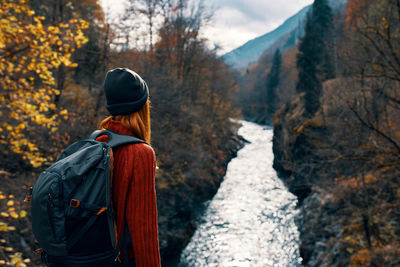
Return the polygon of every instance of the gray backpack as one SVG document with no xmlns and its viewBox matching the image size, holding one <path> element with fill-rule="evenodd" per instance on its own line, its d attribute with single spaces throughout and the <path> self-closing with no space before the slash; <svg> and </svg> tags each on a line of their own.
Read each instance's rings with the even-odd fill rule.
<svg viewBox="0 0 400 267">
<path fill-rule="evenodd" d="M 61 155 L 54 164 L 40 174 L 33 188 L 31 198 L 32 230 L 42 249 L 42 260 L 47 264 L 54 262 L 55 266 L 109 266 L 104 263 L 113 261 L 118 258 L 120 247 L 119 241 L 116 245 L 116 230 L 112 205 L 111 182 L 110 149 L 117 146 L 130 143 L 146 143 L 142 140 L 128 135 L 120 135 L 108 130 L 101 131 L 97 130 L 88 139 L 79 141 L 69 146 Z M 99 135 L 109 135 L 109 142 L 105 143 L 95 140 Z"/>
</svg>

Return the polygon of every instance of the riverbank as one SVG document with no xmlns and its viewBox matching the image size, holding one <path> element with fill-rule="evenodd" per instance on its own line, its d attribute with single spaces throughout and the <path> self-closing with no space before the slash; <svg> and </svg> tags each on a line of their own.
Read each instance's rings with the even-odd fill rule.
<svg viewBox="0 0 400 267">
<path fill-rule="evenodd" d="M 321 117 L 309 119 L 302 117 L 303 107 L 299 100 L 281 108 L 274 122 L 274 137 L 273 141 L 274 159 L 274 168 L 278 171 L 291 192 L 297 196 L 299 200 L 301 218 L 298 225 L 300 233 L 300 254 L 303 260 L 303 265 L 310 266 L 347 266 L 349 262 L 349 253 L 342 247 L 341 236 L 343 229 L 340 203 L 332 194 L 328 188 L 332 186 L 330 175 L 334 176 L 333 170 L 326 165 L 324 169 L 321 163 L 329 158 L 327 137 L 329 133 L 328 127 L 324 126 Z"/>
<path fill-rule="evenodd" d="M 300 253 L 304 266 L 398 266 L 400 252 L 396 236 L 400 234 L 399 227 L 389 222 L 395 222 L 399 207 L 396 197 L 398 179 L 396 167 L 388 165 L 383 168 L 369 162 L 376 154 L 365 149 L 371 141 L 370 136 L 366 134 L 361 125 L 351 112 L 343 113 L 341 118 L 336 117 L 340 110 L 333 110 L 333 107 L 326 107 L 311 118 L 307 118 L 302 115 L 304 110 L 302 103 L 298 99 L 282 107 L 277 113 L 274 120 L 274 137 L 273 142 L 274 156 L 274 168 L 281 173 L 281 177 L 291 192 L 295 194 L 299 200 L 301 218 L 299 222 L 300 240 Z"/>
</svg>

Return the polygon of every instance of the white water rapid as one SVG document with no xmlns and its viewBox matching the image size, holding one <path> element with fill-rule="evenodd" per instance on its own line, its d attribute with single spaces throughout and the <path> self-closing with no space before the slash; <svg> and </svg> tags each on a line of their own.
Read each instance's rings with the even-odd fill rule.
<svg viewBox="0 0 400 267">
<path fill-rule="evenodd" d="M 300 266 L 301 259 L 299 253 L 299 233 L 294 221 L 298 213 L 296 206 L 297 198 L 289 192 L 272 167 L 273 161 L 272 142 L 273 130 L 250 122 L 241 121 L 242 126 L 239 130 L 239 134 L 249 141 L 238 153 L 238 156 L 229 163 L 226 175 L 216 195 L 209 203 L 204 214 L 198 223 L 198 227 L 190 242 L 181 254 L 179 267 L 235 267 Z"/>
</svg>

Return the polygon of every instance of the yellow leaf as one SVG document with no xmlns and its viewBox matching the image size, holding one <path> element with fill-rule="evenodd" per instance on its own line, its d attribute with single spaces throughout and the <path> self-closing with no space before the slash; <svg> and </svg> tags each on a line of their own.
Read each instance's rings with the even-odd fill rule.
<svg viewBox="0 0 400 267">
<path fill-rule="evenodd" d="M 20 218 L 22 218 L 26 217 L 27 213 L 25 210 L 20 211 L 20 215 L 19 213 Z"/>
<path fill-rule="evenodd" d="M 6 232 L 7 230 L 8 232 L 8 224 L 1 222 L 0 223 L 0 231 Z"/>
<path fill-rule="evenodd" d="M 20 216 L 14 211 L 12 212 L 10 212 L 10 216 L 15 219 L 16 219 Z"/>
<path fill-rule="evenodd" d="M 304 127 L 304 125 L 300 125 L 302 126 L 298 127 L 296 131 L 299 133 L 301 133 L 303 131 Z"/>
<path fill-rule="evenodd" d="M 9 217 L 9 214 L 5 212 L 2 212 L 0 213 L 2 217 Z"/>
<path fill-rule="evenodd" d="M 7 202 L 7 206 L 13 206 L 14 205 L 14 201 L 13 200 L 10 200 Z"/>
</svg>

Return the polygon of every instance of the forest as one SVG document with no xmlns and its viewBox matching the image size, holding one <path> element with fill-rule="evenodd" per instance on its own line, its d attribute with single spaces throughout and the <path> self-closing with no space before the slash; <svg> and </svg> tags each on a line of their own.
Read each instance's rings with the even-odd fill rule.
<svg viewBox="0 0 400 267">
<path fill-rule="evenodd" d="M 161 258 L 165 265 L 176 260 L 196 229 L 195 211 L 215 194 L 225 174 L 227 164 L 245 142 L 237 133 L 239 126 L 229 118 L 242 118 L 264 125 L 273 125 L 274 167 L 291 192 L 297 196 L 301 218 L 298 223 L 302 264 L 306 266 L 400 266 L 400 0 L 349 0 L 333 7 L 328 0 L 315 0 L 298 35 L 289 33 L 266 50 L 259 60 L 240 73 L 226 65 L 201 34 L 212 13 L 197 0 L 128 0 L 122 17 L 111 19 L 97 0 L 0 0 L 0 8 L 0 167 L 0 265 L 19 266 L 40 266 L 40 256 L 34 252 L 38 245 L 31 232 L 29 204 L 24 203 L 25 193 L 34 183 L 39 174 L 48 167 L 69 144 L 88 137 L 108 115 L 103 90 L 104 77 L 109 69 L 122 66 L 137 71 L 149 84 L 151 104 L 152 143 L 157 157 L 156 184 Z"/>
<path fill-rule="evenodd" d="M 373 1 L 369 0 L 350 0 L 346 5 L 332 8 L 327 0 L 315 0 L 305 22 L 303 36 L 295 42 L 288 36 L 264 53 L 257 64 L 250 66 L 246 71 L 243 84 L 249 83 L 247 87 L 241 89 L 241 95 L 248 97 L 242 113 L 247 117 L 262 123 L 274 124 L 274 167 L 278 170 L 291 191 L 299 197 L 302 218 L 300 225 L 300 252 L 305 266 L 399 266 L 400 250 L 400 182 L 399 178 L 400 162 L 400 2 L 396 0 Z"/>
<path fill-rule="evenodd" d="M 179 255 L 180 251 L 188 241 L 195 228 L 192 216 L 193 207 L 198 203 L 210 198 L 216 191 L 225 171 L 226 165 L 242 143 L 235 133 L 238 126 L 227 119 L 240 116 L 240 111 L 233 107 L 233 98 L 238 88 L 233 72 L 216 56 L 216 52 L 206 46 L 206 41 L 198 35 L 208 15 L 201 5 L 193 1 L 174 0 L 162 1 L 129 1 L 122 23 L 107 19 L 98 0 L 0 0 L 0 111 L 2 119 L 0 125 L 0 186 L 1 190 L 0 197 L 0 265 L 27 266 L 37 266 L 41 261 L 33 251 L 38 248 L 30 229 L 30 206 L 23 202 L 26 190 L 33 185 L 40 172 L 48 167 L 69 144 L 88 137 L 108 115 L 103 90 L 103 83 L 106 72 L 110 69 L 123 66 L 136 71 L 147 81 L 151 94 L 152 143 L 157 155 L 156 187 L 159 213 L 160 250 L 164 262 Z"/>
</svg>

